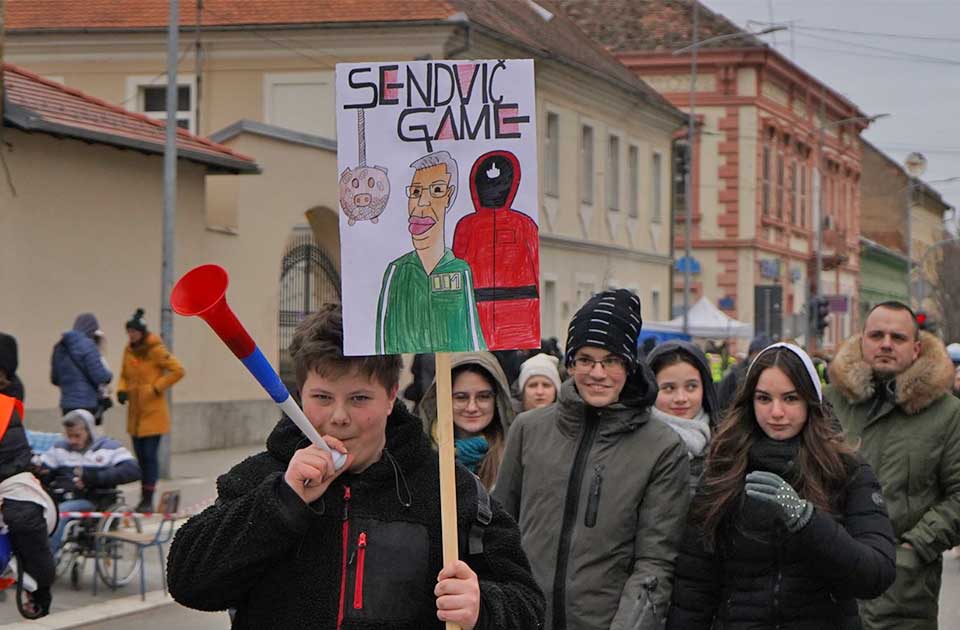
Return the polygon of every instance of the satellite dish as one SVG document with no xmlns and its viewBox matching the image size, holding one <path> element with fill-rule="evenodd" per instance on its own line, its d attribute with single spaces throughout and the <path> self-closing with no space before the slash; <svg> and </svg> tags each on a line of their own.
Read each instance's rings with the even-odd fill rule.
<svg viewBox="0 0 960 630">
<path fill-rule="evenodd" d="M 904 164 L 909 175 L 915 178 L 919 178 L 925 173 L 927 166 L 927 160 L 921 153 L 913 152 L 906 157 Z"/>
</svg>

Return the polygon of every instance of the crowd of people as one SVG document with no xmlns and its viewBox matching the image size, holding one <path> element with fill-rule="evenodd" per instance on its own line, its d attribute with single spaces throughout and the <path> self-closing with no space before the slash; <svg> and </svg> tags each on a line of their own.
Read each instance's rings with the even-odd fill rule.
<svg viewBox="0 0 960 630">
<path fill-rule="evenodd" d="M 28 594 L 27 613 L 33 618 L 49 614 L 56 563 L 68 519 L 58 519 L 58 511 L 91 510 L 98 507 L 94 501 L 98 491 L 113 489 L 120 484 L 141 480 L 141 495 L 135 511 L 152 513 L 154 491 L 158 475 L 157 449 L 161 436 L 169 431 L 169 412 L 164 392 L 184 376 L 184 370 L 158 337 L 147 329 L 144 309 L 138 309 L 125 326 L 128 339 L 116 388 L 116 402 L 127 405 L 127 431 L 134 445 L 136 458 L 116 440 L 99 434 L 104 412 L 113 406 L 111 391 L 112 373 L 103 353 L 106 337 L 93 313 L 82 313 L 75 318 L 72 328 L 61 335 L 51 353 L 50 382 L 60 390 L 59 402 L 63 437 L 38 454 L 31 446 L 24 424 L 25 387 L 17 374 L 20 353 L 14 336 L 0 332 L 0 497 L 3 519 L 13 550 L 25 570 L 37 583 L 36 590 Z"/>
<path fill-rule="evenodd" d="M 610 290 L 591 297 L 572 317 L 563 354 L 552 341 L 534 353 L 461 352 L 452 361 L 451 392 L 456 458 L 458 561 L 443 563 L 435 368 L 424 354 L 414 362 L 414 380 L 400 396 L 401 359 L 397 356 L 345 357 L 340 306 L 328 305 L 300 323 L 290 349 L 303 410 L 331 450 L 346 454 L 346 465 L 336 469 L 331 453 L 310 443 L 287 417 L 274 428 L 264 450 L 219 478 L 217 503 L 185 523 L 174 540 L 167 565 L 171 591 L 179 603 L 202 610 L 232 610 L 234 627 L 333 627 L 345 629 L 429 628 L 448 620 L 468 629 L 646 629 L 923 630 L 936 628 L 943 553 L 960 542 L 960 354 L 920 327 L 911 308 L 895 301 L 878 304 L 867 315 L 861 332 L 840 345 L 828 368 L 793 343 L 757 337 L 743 360 L 721 375 L 699 345 L 685 341 L 643 343 L 641 301 L 629 290 Z M 116 388 L 118 402 L 128 404 L 128 427 L 137 457 L 96 429 L 112 375 L 99 350 L 103 336 L 92 314 L 82 314 L 53 350 L 51 380 L 60 386 L 65 438 L 42 457 L 37 474 L 77 492 L 142 479 L 141 508 L 149 508 L 156 476 L 155 439 L 170 427 L 162 393 L 183 376 L 183 368 L 145 327 L 140 310 L 126 325 L 129 342 Z M 45 506 L 5 499 L 2 516 L 41 586 L 35 605 L 49 608 L 50 554 L 43 531 Z M 8 478 L 30 471 L 19 404 L 0 443 L 0 492 Z M 23 386 L 16 377 L 16 341 L 0 334 L 0 390 L 9 400 L 23 401 Z"/>
<path fill-rule="evenodd" d="M 344 357 L 340 308 L 330 306 L 300 324 L 291 349 L 305 412 L 331 449 L 347 454 L 347 465 L 337 470 L 329 453 L 309 443 L 287 418 L 276 425 L 265 450 L 220 477 L 218 503 L 183 525 L 172 546 L 169 562 L 170 590 L 179 602 L 203 610 L 234 610 L 234 627 L 428 628 L 450 620 L 468 629 L 726 629 L 781 628 L 787 630 L 936 629 L 941 553 L 960 542 L 960 403 L 951 393 L 956 372 L 941 341 L 919 328 L 910 308 L 893 302 L 877 305 L 867 316 L 863 332 L 842 345 L 827 372 L 796 344 L 757 339 L 723 391 L 709 358 L 692 342 L 641 344 L 641 301 L 627 290 L 598 293 L 570 321 L 565 352 L 526 355 L 480 352 L 455 355 L 450 387 L 457 467 L 459 562 L 443 564 L 441 546 L 436 431 L 438 389 L 426 354 L 414 362 L 414 382 L 399 395 L 400 362 L 396 356 Z"/>
</svg>

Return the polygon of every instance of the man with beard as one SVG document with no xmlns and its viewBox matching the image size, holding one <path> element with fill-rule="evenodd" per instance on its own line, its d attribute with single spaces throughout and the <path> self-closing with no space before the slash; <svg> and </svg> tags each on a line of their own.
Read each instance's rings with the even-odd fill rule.
<svg viewBox="0 0 960 630">
<path fill-rule="evenodd" d="M 875 469 L 885 495 L 873 498 L 879 504 L 885 500 L 898 542 L 896 582 L 881 597 L 859 603 L 864 630 L 936 630 L 943 552 L 960 543 L 960 400 L 950 395 L 955 372 L 942 343 L 936 336 L 920 330 L 914 312 L 902 303 L 891 301 L 876 305 L 867 316 L 863 333 L 845 341 L 829 369 L 831 386 L 824 392 L 852 441 L 861 440 L 860 455 Z"/>
</svg>

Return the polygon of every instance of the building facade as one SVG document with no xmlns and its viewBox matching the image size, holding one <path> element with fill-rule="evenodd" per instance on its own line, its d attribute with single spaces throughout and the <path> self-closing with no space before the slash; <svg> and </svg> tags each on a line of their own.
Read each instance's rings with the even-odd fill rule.
<svg viewBox="0 0 960 630">
<path fill-rule="evenodd" d="M 592 293 L 611 286 L 634 288 L 641 295 L 645 319 L 662 320 L 669 316 L 672 255 L 670 235 L 670 159 L 673 135 L 683 123 L 682 113 L 585 35 L 570 20 L 533 2 L 474 0 L 391 0 L 363 5 L 345 1 L 310 3 L 295 12 L 288 1 L 268 0 L 239 6 L 229 0 L 204 0 L 199 12 L 182 12 L 177 125 L 263 156 L 264 174 L 247 182 L 209 176 L 203 217 L 205 231 L 250 252 L 250 261 L 240 263 L 236 291 L 259 291 L 263 297 L 255 317 L 272 322 L 272 332 L 259 343 L 267 356 L 282 364 L 285 333 L 293 320 L 339 292 L 339 252 L 334 87 L 334 64 L 367 60 L 535 58 L 540 158 L 540 226 L 542 334 L 564 340 L 567 320 Z M 107 101 L 161 119 L 164 115 L 166 1 L 157 0 L 121 3 L 108 16 L 80 0 L 64 3 L 71 10 L 55 10 L 28 0 L 8 0 L 7 58 L 65 86 L 83 89 Z M 207 400 L 205 392 L 182 385 L 178 401 Z M 309 256 L 297 245 L 310 224 Z M 49 391 L 32 404 L 52 404 Z M 252 398 L 258 393 L 244 390 L 230 396 Z M 285 280 L 285 269 L 301 269 Z"/>
<path fill-rule="evenodd" d="M 861 236 L 860 254 L 861 258 L 861 277 L 859 299 L 861 322 L 873 306 L 882 302 L 893 300 L 907 303 L 909 299 L 906 277 L 908 266 L 908 259 L 906 255 L 863 236 Z"/>
<path fill-rule="evenodd" d="M 50 351 L 80 312 L 94 312 L 107 339 L 104 356 L 117 376 L 127 339 L 124 326 L 138 306 L 144 308 L 149 329 L 159 332 L 162 250 L 164 128 L 148 118 L 125 111 L 73 89 L 66 88 L 8 64 L 3 70 L 6 95 L 2 132 L 3 176 L 0 181 L 0 233 L 5 237 L 0 256 L 7 299 L 0 301 L 0 328 L 17 338 L 19 347 L 19 375 L 25 386 L 28 423 L 33 430 L 60 431 L 59 390 L 50 383 Z M 269 400 L 245 405 L 221 404 L 217 410 L 206 408 L 206 401 L 254 397 L 258 386 L 232 367 L 236 361 L 198 320 L 176 319 L 177 356 L 189 366 L 188 377 L 173 390 L 186 420 L 208 419 L 178 423 L 173 432 L 174 449 L 181 450 L 230 444 L 229 437 L 263 435 L 259 415 L 273 407 Z M 207 178 L 256 179 L 259 168 L 250 157 L 192 135 L 180 135 L 178 141 L 176 246 L 172 263 L 177 274 L 204 262 L 214 262 L 233 268 L 252 257 L 216 233 L 204 229 Z M 261 296 L 231 289 L 231 297 L 254 335 L 263 336 L 261 322 L 249 314 Z M 105 413 L 105 432 L 118 437 L 125 434 L 126 407 L 117 407 Z"/>
<path fill-rule="evenodd" d="M 934 188 L 907 173 L 903 166 L 868 142 L 864 141 L 862 192 L 862 236 L 910 260 L 910 277 L 907 285 L 907 269 L 903 268 L 904 302 L 909 301 L 914 308 L 928 313 L 935 319 L 943 318 L 936 303 L 931 297 L 930 286 L 936 279 L 936 270 L 943 251 L 940 247 L 950 236 L 946 228 L 946 221 L 953 216 L 953 209 Z"/>
<path fill-rule="evenodd" d="M 821 294 L 831 297 L 832 312 L 823 344 L 831 348 L 855 329 L 860 265 L 860 204 L 861 152 L 859 138 L 869 119 L 853 103 L 750 35 L 744 35 L 698 48 L 695 94 L 696 130 L 692 158 L 691 247 L 696 260 L 691 302 L 706 294 L 729 315 L 754 324 L 756 330 L 784 338 L 803 337 L 807 327 L 806 304 L 816 284 L 816 208 L 820 201 L 823 220 L 823 271 L 818 283 Z M 663 0 L 609 0 L 600 4 L 582 0 L 561 0 L 570 17 L 610 49 L 628 67 L 677 106 L 689 112 L 691 101 L 691 53 L 672 54 L 692 42 L 692 3 Z M 700 4 L 698 40 L 741 32 L 735 25 Z M 677 212 L 673 243 L 678 253 L 685 245 L 684 215 Z M 674 274 L 674 304 L 679 304 L 683 276 Z"/>
</svg>

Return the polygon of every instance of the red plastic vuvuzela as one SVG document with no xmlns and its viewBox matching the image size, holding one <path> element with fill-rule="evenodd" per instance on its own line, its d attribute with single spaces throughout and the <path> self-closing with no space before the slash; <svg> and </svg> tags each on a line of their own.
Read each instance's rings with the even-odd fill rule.
<svg viewBox="0 0 960 630">
<path fill-rule="evenodd" d="M 331 453 L 337 470 L 346 463 L 346 455 L 331 450 L 293 399 L 273 368 L 227 303 L 226 296 L 229 280 L 226 270 L 217 265 L 208 264 L 194 268 L 183 276 L 174 287 L 171 296 L 171 307 L 178 314 L 184 316 L 197 316 L 203 319 L 256 379 L 281 409 L 315 445 Z"/>
</svg>

